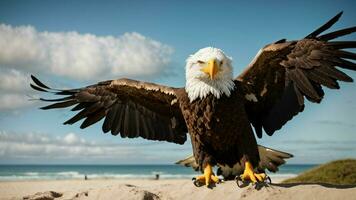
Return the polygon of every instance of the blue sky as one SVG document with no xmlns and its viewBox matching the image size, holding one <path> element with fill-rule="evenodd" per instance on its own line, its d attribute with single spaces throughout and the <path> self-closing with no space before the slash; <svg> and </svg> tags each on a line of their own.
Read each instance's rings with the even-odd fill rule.
<svg viewBox="0 0 356 200">
<path fill-rule="evenodd" d="M 124 139 L 101 133 L 101 123 L 83 130 L 79 129 L 79 125 L 65 126 L 61 124 L 73 114 L 67 110 L 43 111 L 36 109 L 43 104 L 27 101 L 30 97 L 38 95 L 28 88 L 29 74 L 34 74 L 53 86 L 62 87 L 78 87 L 96 82 L 100 80 L 126 77 L 154 82 L 179 87 L 185 84 L 184 73 L 185 59 L 200 48 L 211 46 L 220 48 L 233 58 L 234 74 L 238 75 L 252 59 L 260 48 L 267 44 L 283 38 L 294 39 L 302 38 L 342 10 L 344 14 L 341 19 L 331 30 L 348 27 L 356 25 L 356 2 L 351 0 L 329 1 L 271 1 L 266 4 L 261 1 L 168 1 L 78 1 L 0 1 L 0 137 L 0 164 L 11 163 L 69 163 L 100 164 L 148 163 L 152 164 L 171 163 L 192 153 L 190 141 L 183 145 L 179 145 L 135 139 Z M 258 143 L 295 154 L 289 163 L 320 163 L 339 158 L 356 157 L 356 119 L 356 84 L 342 84 L 340 92 L 326 89 L 326 97 L 320 105 L 308 103 L 304 112 L 296 117 L 272 137 L 263 137 Z M 356 40 L 356 34 L 344 38 L 348 40 Z M 356 73 L 347 71 L 350 76 L 356 79 Z"/>
</svg>

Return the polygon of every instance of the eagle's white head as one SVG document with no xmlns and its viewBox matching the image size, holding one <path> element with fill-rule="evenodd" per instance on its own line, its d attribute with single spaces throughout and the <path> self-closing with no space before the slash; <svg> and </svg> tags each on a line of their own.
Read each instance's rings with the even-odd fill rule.
<svg viewBox="0 0 356 200">
<path fill-rule="evenodd" d="M 186 85 L 185 89 L 191 102 L 199 98 L 201 99 L 206 97 L 209 94 L 213 94 L 216 98 L 220 98 L 223 95 L 230 96 L 231 92 L 234 87 L 232 67 L 232 59 L 224 54 L 222 50 L 216 48 L 210 47 L 205 48 L 201 49 L 194 54 L 189 57 L 186 62 Z"/>
</svg>

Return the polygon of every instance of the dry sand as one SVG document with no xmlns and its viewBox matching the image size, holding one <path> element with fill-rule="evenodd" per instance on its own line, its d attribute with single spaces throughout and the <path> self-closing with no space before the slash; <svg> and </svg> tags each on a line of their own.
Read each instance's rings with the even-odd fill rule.
<svg viewBox="0 0 356 200">
<path fill-rule="evenodd" d="M 309 199 L 318 200 L 332 200 L 339 199 L 356 200 L 356 186 L 344 187 L 329 185 L 307 184 L 297 184 L 293 185 L 281 184 L 272 184 L 267 187 L 263 187 L 258 190 L 251 185 L 241 189 L 237 187 L 234 181 L 230 181 L 222 183 L 211 189 L 204 187 L 196 188 L 190 180 L 109 180 L 64 180 L 42 181 L 16 181 L 0 182 L 0 199 L 24 199 L 24 197 L 29 197 L 26 199 L 35 199 L 39 200 L 54 199 L 121 199 L 129 200 L 136 199 L 143 199 L 147 200 L 156 199 L 202 199 L 209 200 L 250 199 L 287 200 L 300 199 L 305 200 Z"/>
</svg>

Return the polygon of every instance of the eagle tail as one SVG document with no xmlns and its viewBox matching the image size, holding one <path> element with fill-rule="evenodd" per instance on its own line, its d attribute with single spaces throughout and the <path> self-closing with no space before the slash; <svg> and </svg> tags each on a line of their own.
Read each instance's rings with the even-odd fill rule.
<svg viewBox="0 0 356 200">
<path fill-rule="evenodd" d="M 277 150 L 262 146 L 263 145 L 258 145 L 258 149 L 260 158 L 259 167 L 258 165 L 257 170 L 262 172 L 266 170 L 267 169 L 271 172 L 276 172 L 278 171 L 278 167 L 285 163 L 285 159 L 289 159 L 289 158 L 293 157 L 293 155 L 288 153 Z M 238 161 L 232 168 L 226 165 L 219 165 L 218 163 L 217 175 L 221 175 L 223 176 L 225 180 L 229 180 L 233 179 L 237 176 L 242 174 L 244 169 L 240 164 Z M 191 167 L 195 170 L 198 170 L 199 167 L 194 158 L 194 156 L 190 156 L 186 158 L 176 162 L 175 164 L 179 164 L 187 167 Z"/>
<path fill-rule="evenodd" d="M 259 154 L 260 158 L 259 166 L 258 168 L 259 170 L 263 170 L 267 169 L 271 172 L 276 172 L 278 171 L 278 167 L 286 163 L 285 159 L 288 159 L 293 157 L 293 155 L 288 153 L 277 150 L 262 146 L 263 145 L 258 145 Z"/>
</svg>

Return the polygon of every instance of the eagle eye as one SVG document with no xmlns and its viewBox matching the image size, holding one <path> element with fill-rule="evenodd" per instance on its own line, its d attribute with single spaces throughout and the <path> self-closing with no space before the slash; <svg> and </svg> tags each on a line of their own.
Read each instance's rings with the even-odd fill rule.
<svg viewBox="0 0 356 200">
<path fill-rule="evenodd" d="M 204 64 L 206 62 L 199 60 L 196 62 L 199 64 Z"/>
</svg>

